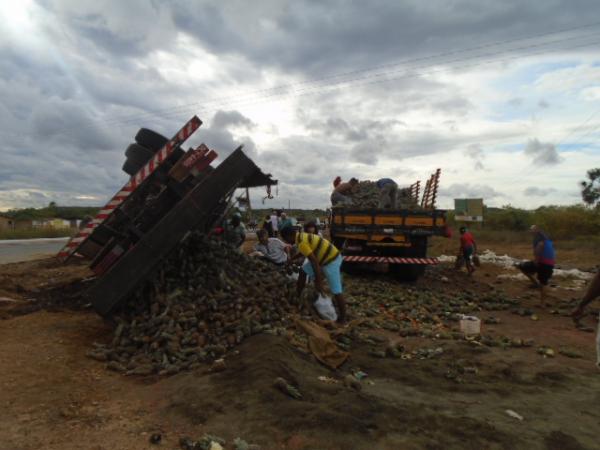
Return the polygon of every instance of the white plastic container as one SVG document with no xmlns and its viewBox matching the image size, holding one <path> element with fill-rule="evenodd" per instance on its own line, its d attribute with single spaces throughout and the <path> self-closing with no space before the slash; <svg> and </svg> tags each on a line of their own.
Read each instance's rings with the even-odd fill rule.
<svg viewBox="0 0 600 450">
<path fill-rule="evenodd" d="M 460 320 L 460 330 L 467 336 L 480 334 L 481 326 L 481 320 L 474 316 L 469 316 L 463 315 Z"/>
</svg>

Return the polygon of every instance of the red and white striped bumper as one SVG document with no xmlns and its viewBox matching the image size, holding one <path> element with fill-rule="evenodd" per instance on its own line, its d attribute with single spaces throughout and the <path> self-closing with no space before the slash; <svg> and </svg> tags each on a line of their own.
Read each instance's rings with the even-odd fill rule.
<svg viewBox="0 0 600 450">
<path fill-rule="evenodd" d="M 343 256 L 343 260 L 347 262 L 374 263 L 404 264 L 411 264 L 434 265 L 439 264 L 439 260 L 436 258 L 418 258 L 396 257 L 361 256 L 347 255 Z"/>
</svg>

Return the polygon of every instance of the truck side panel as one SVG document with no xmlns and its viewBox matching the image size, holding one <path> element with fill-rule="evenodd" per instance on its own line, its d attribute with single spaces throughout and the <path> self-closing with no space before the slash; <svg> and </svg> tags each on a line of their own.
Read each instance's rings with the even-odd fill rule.
<svg viewBox="0 0 600 450">
<path fill-rule="evenodd" d="M 132 248 L 115 263 L 89 290 L 88 294 L 96 311 L 102 315 L 107 315 L 124 299 L 133 292 L 137 285 L 151 273 L 165 256 L 178 244 L 187 232 L 209 222 L 212 214 L 218 207 L 224 196 L 235 189 L 238 184 L 258 168 L 241 150 L 236 150 L 199 184 Z"/>
</svg>

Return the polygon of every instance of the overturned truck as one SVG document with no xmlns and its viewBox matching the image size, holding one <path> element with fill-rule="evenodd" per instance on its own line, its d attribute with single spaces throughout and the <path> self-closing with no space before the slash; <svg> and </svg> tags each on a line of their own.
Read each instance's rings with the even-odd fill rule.
<svg viewBox="0 0 600 450">
<path fill-rule="evenodd" d="M 203 144 L 185 151 L 181 146 L 203 123 L 195 115 L 170 140 L 154 131 L 143 128 L 138 131 L 134 143 L 127 148 L 123 170 L 132 177 L 85 227 L 56 255 L 64 262 L 75 257 L 86 258 L 97 277 L 87 293 L 95 310 L 103 316 L 110 315 L 121 302 L 132 294 L 139 285 L 153 275 L 167 255 L 192 231 L 209 232 L 212 227 L 223 219 L 236 189 L 266 186 L 268 190 L 278 182 L 262 171 L 244 153 L 240 146 L 216 167 L 210 165 L 219 155 Z"/>
</svg>

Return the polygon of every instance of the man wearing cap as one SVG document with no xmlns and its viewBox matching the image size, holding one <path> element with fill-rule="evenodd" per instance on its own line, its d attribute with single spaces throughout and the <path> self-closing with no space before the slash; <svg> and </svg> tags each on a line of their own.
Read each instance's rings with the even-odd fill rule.
<svg viewBox="0 0 600 450">
<path fill-rule="evenodd" d="M 246 237 L 246 232 L 244 224 L 241 221 L 241 216 L 239 213 L 235 213 L 230 220 L 225 222 L 224 227 L 224 240 L 232 245 L 237 248 L 241 247 Z"/>
<path fill-rule="evenodd" d="M 475 270 L 472 262 L 472 258 L 475 253 L 477 248 L 475 240 L 472 234 L 464 226 L 459 228 L 460 234 L 460 248 L 459 250 L 465 262 L 468 274 L 471 275 Z"/>
<path fill-rule="evenodd" d="M 540 301 L 543 308 L 545 305 L 545 288 L 552 276 L 555 263 L 555 251 L 551 239 L 536 225 L 532 225 L 530 231 L 533 235 L 533 260 L 522 262 L 516 266 L 522 271 L 535 286 L 540 288 Z M 534 277 L 536 274 L 537 280 Z"/>
<path fill-rule="evenodd" d="M 320 293 L 324 295 L 323 273 L 327 279 L 333 298 L 335 304 L 338 310 L 338 322 L 342 323 L 346 321 L 346 309 L 345 300 L 342 293 L 341 267 L 342 263 L 342 257 L 340 251 L 328 240 L 317 235 L 303 232 L 298 232 L 294 227 L 287 227 L 281 230 L 281 236 L 284 241 L 291 245 L 295 245 L 300 253 L 307 258 L 302 267 L 301 275 L 298 280 L 297 290 L 300 294 L 305 286 L 307 276 L 314 280 L 316 290 Z"/>
</svg>

